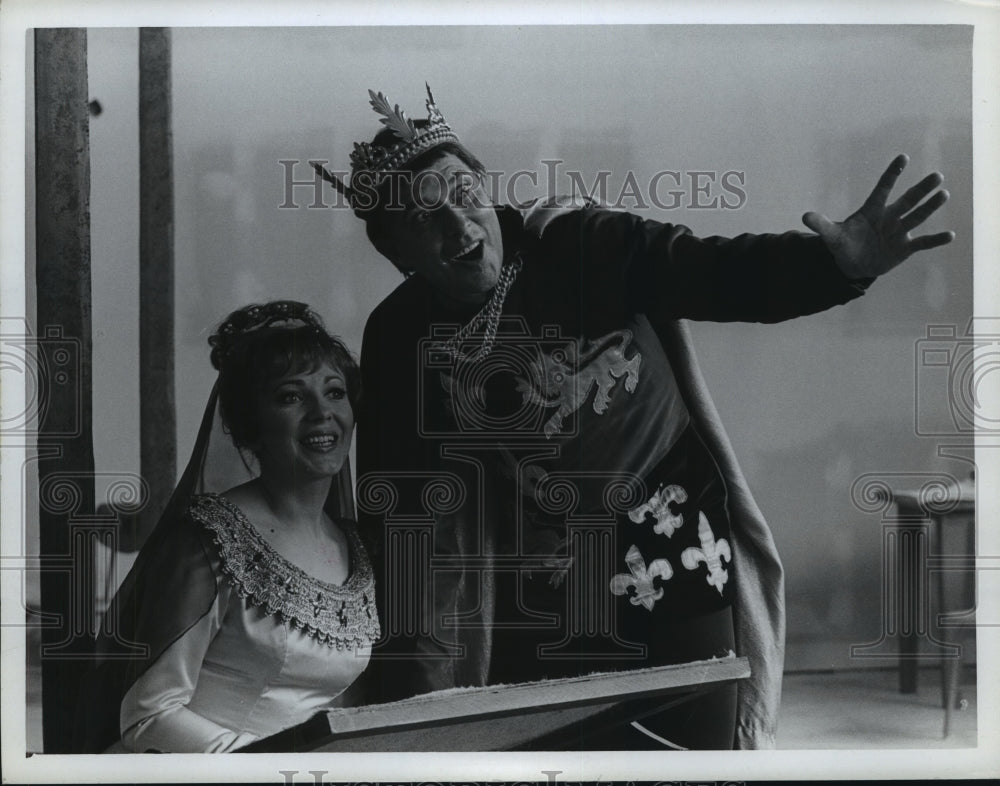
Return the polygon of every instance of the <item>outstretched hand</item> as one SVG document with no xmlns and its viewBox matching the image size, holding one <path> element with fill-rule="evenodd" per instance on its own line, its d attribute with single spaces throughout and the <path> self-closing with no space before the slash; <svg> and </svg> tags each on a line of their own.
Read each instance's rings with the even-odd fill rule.
<svg viewBox="0 0 1000 786">
<path fill-rule="evenodd" d="M 911 238 L 909 234 L 946 202 L 949 196 L 946 190 L 937 190 L 944 178 L 937 171 L 927 176 L 891 204 L 886 204 L 896 181 L 908 162 L 907 155 L 898 155 L 883 174 L 862 207 L 842 222 L 833 222 L 821 214 L 809 212 L 802 217 L 803 223 L 822 238 L 843 273 L 850 279 L 870 278 L 884 274 L 916 252 L 944 245 L 953 240 L 955 233 L 948 231 Z"/>
</svg>

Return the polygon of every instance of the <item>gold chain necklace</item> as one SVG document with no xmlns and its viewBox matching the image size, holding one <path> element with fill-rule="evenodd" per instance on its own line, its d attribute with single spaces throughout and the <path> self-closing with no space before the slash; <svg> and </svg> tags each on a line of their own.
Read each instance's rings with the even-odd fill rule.
<svg viewBox="0 0 1000 786">
<path fill-rule="evenodd" d="M 504 303 L 509 290 L 522 266 L 522 260 L 519 254 L 513 261 L 503 266 L 491 298 L 475 316 L 452 337 L 437 347 L 454 359 L 466 362 L 476 362 L 488 356 L 493 348 Z M 472 354 L 467 354 L 459 348 L 485 323 L 481 345 Z"/>
</svg>

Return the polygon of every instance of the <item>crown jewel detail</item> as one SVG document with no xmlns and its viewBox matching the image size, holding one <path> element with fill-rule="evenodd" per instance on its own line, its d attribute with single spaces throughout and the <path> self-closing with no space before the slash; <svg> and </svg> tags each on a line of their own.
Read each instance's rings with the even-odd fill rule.
<svg viewBox="0 0 1000 786">
<path fill-rule="evenodd" d="M 358 212 L 355 196 L 357 183 L 363 182 L 377 187 L 386 174 L 397 170 L 422 153 L 445 142 L 459 142 L 459 138 L 450 127 L 434 101 L 429 85 L 425 83 L 426 91 L 427 126 L 418 129 L 415 124 L 398 105 L 390 105 L 389 99 L 382 93 L 369 90 L 370 104 L 375 112 L 381 115 L 380 121 L 400 141 L 391 147 L 376 146 L 366 142 L 356 142 L 350 155 L 351 167 L 351 187 L 347 186 L 335 176 L 316 163 L 312 164 L 322 176 L 347 197 Z"/>
<path fill-rule="evenodd" d="M 382 116 L 379 121 L 400 140 L 398 144 L 388 148 L 374 146 L 367 142 L 355 143 L 350 157 L 352 165 L 352 181 L 362 172 L 369 172 L 376 182 L 381 175 L 405 164 L 424 151 L 446 141 L 459 141 L 457 137 L 434 102 L 429 86 L 425 83 L 428 96 L 426 101 L 428 126 L 418 130 L 414 123 L 397 104 L 390 107 L 389 101 L 383 93 L 369 90 L 370 104 L 376 113 Z"/>
</svg>

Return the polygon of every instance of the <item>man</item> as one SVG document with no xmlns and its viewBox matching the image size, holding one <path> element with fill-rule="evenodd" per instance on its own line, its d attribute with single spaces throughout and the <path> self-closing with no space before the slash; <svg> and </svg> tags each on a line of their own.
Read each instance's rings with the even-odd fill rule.
<svg viewBox="0 0 1000 786">
<path fill-rule="evenodd" d="M 740 655 L 749 658 L 753 676 L 665 712 L 635 704 L 630 716 L 592 740 L 579 730 L 580 748 L 714 748 L 772 746 L 780 690 L 784 632 L 782 572 L 770 534 L 742 477 L 697 368 L 682 319 L 776 322 L 846 303 L 914 252 L 946 244 L 953 234 L 908 236 L 948 199 L 938 174 L 929 175 L 891 204 L 888 197 L 907 160 L 896 157 L 861 208 L 841 223 L 810 212 L 802 220 L 814 232 L 699 239 L 684 228 L 554 197 L 524 210 L 492 205 L 485 192 L 482 164 L 462 146 L 427 92 L 428 120 L 414 123 L 380 94 L 369 93 L 386 129 L 354 151 L 350 189 L 326 175 L 351 201 L 375 247 L 408 277 L 369 317 L 361 355 L 365 404 L 359 420 L 359 508 L 373 539 L 384 643 L 376 652 L 374 673 L 381 700 L 450 687 L 557 677 Z"/>
</svg>

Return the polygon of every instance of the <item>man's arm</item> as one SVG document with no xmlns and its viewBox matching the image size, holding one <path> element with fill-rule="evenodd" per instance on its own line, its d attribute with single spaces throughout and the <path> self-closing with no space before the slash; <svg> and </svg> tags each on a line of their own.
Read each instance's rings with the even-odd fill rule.
<svg viewBox="0 0 1000 786">
<path fill-rule="evenodd" d="M 580 313 L 585 334 L 602 335 L 616 326 L 631 313 L 643 313 L 654 319 L 687 319 L 713 321 L 777 322 L 821 311 L 859 297 L 871 280 L 851 281 L 840 271 L 820 237 L 802 232 L 698 238 L 687 227 L 650 220 L 629 213 L 599 208 L 587 208 L 559 215 L 546 228 L 541 238 L 544 290 L 562 293 L 560 297 Z"/>
<path fill-rule="evenodd" d="M 685 227 L 642 219 L 636 215 L 592 206 L 551 211 L 541 230 L 541 247 L 554 287 L 570 288 L 583 313 L 600 323 L 615 318 L 614 313 L 641 311 L 655 317 L 719 321 L 776 322 L 824 310 L 859 297 L 873 280 L 918 250 L 940 246 L 952 240 L 951 232 L 912 238 L 908 235 L 944 203 L 948 193 L 939 190 L 922 203 L 942 182 L 939 174 L 930 175 L 889 206 L 886 201 L 906 161 L 902 155 L 893 162 L 861 209 L 839 224 L 809 213 L 807 223 L 821 229 L 823 234 L 790 233 L 698 238 Z"/>
</svg>

